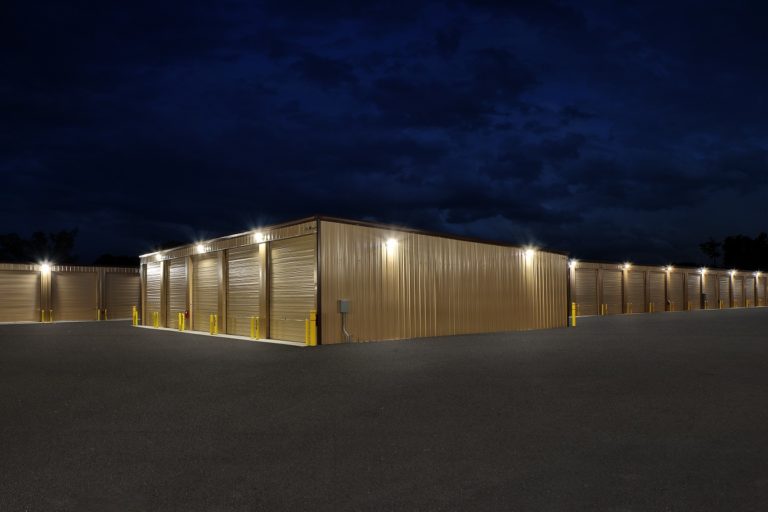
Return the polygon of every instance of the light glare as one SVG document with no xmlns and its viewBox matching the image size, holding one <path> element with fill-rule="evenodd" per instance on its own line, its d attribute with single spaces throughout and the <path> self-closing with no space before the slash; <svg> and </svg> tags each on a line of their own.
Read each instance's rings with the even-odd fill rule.
<svg viewBox="0 0 768 512">
<path fill-rule="evenodd" d="M 569 267 L 572 269 L 576 268 L 578 264 L 578 260 L 574 259 L 571 259 L 569 262 Z"/>
<path fill-rule="evenodd" d="M 201 253 L 205 252 L 205 246 L 202 244 L 197 244 L 196 248 L 197 252 L 197 253 Z"/>
<path fill-rule="evenodd" d="M 389 238 L 386 242 L 386 247 L 388 250 L 392 250 L 397 247 L 398 242 L 397 241 L 397 240 L 393 238 Z"/>
<path fill-rule="evenodd" d="M 623 265 L 624 270 L 629 270 L 631 267 L 631 263 L 627 262 L 626 261 Z"/>
<path fill-rule="evenodd" d="M 260 243 L 264 241 L 264 234 L 260 232 L 256 232 L 254 235 L 254 239 L 256 243 Z"/>
<path fill-rule="evenodd" d="M 51 268 L 50 264 L 46 262 L 45 262 L 41 264 L 41 271 L 44 273 L 46 273 L 50 272 Z"/>
</svg>

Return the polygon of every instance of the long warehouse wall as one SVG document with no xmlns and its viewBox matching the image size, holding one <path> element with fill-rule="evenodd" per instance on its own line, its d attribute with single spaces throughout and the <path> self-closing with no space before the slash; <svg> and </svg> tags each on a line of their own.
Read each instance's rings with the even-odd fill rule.
<svg viewBox="0 0 768 512">
<path fill-rule="evenodd" d="M 768 276 L 762 273 L 714 269 L 640 266 L 612 263 L 572 262 L 569 269 L 570 302 L 575 305 L 577 316 L 628 314 L 689 311 L 703 309 L 718 309 L 768 306 Z"/>
<path fill-rule="evenodd" d="M 111 319 L 130 319 L 133 308 L 139 305 L 139 271 L 134 268 L 72 266 L 51 266 L 39 264 L 0 264 L 0 322 L 93 321 Z"/>
<path fill-rule="evenodd" d="M 347 329 L 352 341 L 366 341 L 487 332 L 564 327 L 567 321 L 567 259 L 566 255 L 537 251 L 526 252 L 523 248 L 489 244 L 358 224 L 322 220 L 320 228 L 321 338 L 324 345 L 345 342 L 338 300 L 348 300 Z"/>
</svg>

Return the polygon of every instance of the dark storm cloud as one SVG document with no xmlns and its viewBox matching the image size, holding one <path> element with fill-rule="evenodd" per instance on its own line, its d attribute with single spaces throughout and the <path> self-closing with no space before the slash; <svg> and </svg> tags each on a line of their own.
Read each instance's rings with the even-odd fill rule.
<svg viewBox="0 0 768 512">
<path fill-rule="evenodd" d="M 0 18 L 0 155 L 2 232 L 81 227 L 78 253 L 91 256 L 104 252 L 142 252 L 163 241 L 218 235 L 316 213 L 394 222 L 430 229 L 573 249 L 579 257 L 695 259 L 698 242 L 710 236 L 766 230 L 758 211 L 768 191 L 767 132 L 765 6 L 730 3 L 691 5 L 648 2 L 628 8 L 619 3 L 543 1 L 356 2 L 336 0 L 321 3 L 309 1 L 109 4 L 13 2 Z"/>
</svg>

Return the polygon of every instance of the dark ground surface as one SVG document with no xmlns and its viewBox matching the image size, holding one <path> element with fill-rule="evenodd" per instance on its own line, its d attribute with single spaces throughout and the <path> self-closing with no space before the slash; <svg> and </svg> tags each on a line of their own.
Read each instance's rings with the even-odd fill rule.
<svg viewBox="0 0 768 512">
<path fill-rule="evenodd" d="M 133 328 L 121 323 L 0 326 L 0 511 L 33 510 L 467 510 L 764 511 L 768 503 L 768 308 L 582 319 L 576 329 L 486 335 L 302 349 Z"/>
</svg>

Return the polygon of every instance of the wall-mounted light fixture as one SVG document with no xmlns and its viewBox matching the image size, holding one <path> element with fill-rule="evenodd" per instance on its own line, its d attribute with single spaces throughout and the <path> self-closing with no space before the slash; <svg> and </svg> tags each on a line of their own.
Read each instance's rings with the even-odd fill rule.
<svg viewBox="0 0 768 512">
<path fill-rule="evenodd" d="M 390 238 L 386 240 L 385 245 L 386 249 L 390 251 L 396 249 L 398 243 L 397 239 L 393 238 Z"/>
<path fill-rule="evenodd" d="M 205 251 L 205 247 L 202 243 L 196 245 L 196 249 L 197 253 L 204 253 Z"/>
<path fill-rule="evenodd" d="M 260 232 L 256 232 L 254 235 L 254 240 L 256 243 L 260 243 L 264 241 L 264 234 Z"/>
<path fill-rule="evenodd" d="M 574 269 L 576 268 L 578 264 L 578 260 L 574 259 L 571 259 L 569 262 L 569 268 Z"/>
<path fill-rule="evenodd" d="M 673 270 L 673 266 L 671 265 L 669 265 L 663 269 L 667 272 L 672 272 Z"/>
<path fill-rule="evenodd" d="M 623 265 L 623 269 L 625 270 L 629 270 L 631 268 L 632 264 L 629 262 L 625 262 Z"/>
<path fill-rule="evenodd" d="M 536 249 L 533 247 L 528 246 L 527 248 L 526 246 L 524 253 L 526 261 L 527 262 L 531 262 L 533 259 L 536 253 Z"/>
<path fill-rule="evenodd" d="M 729 272 L 732 277 L 735 276 L 735 275 L 737 271 L 735 269 L 733 270 L 732 270 Z"/>
<path fill-rule="evenodd" d="M 50 263 L 46 262 L 42 262 L 40 265 L 40 269 L 42 273 L 48 273 L 51 271 L 51 267 Z"/>
<path fill-rule="evenodd" d="M 701 267 L 699 270 L 700 274 L 705 275 L 707 272 L 707 268 L 705 267 Z"/>
</svg>

